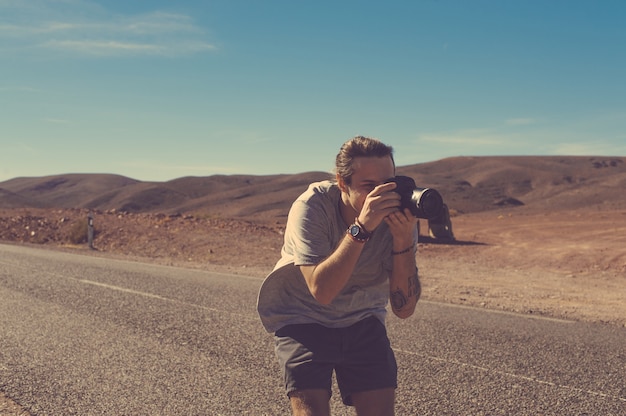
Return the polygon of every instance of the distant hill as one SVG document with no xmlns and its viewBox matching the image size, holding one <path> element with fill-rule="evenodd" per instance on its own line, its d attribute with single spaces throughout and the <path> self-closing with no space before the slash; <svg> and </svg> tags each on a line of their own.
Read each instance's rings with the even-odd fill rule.
<svg viewBox="0 0 626 416">
<path fill-rule="evenodd" d="M 499 157 L 455 157 L 427 163 L 398 168 L 398 172 L 414 177 L 418 183 L 423 183 L 440 190 L 447 204 L 460 212 L 478 212 L 510 206 L 523 206 L 527 209 L 537 211 L 584 208 L 593 206 L 599 209 L 611 209 L 626 208 L 626 198 L 623 194 L 626 187 L 626 157 L 546 156 L 503 156 Z"/>
<path fill-rule="evenodd" d="M 312 182 L 330 178 L 331 174 L 323 172 L 308 172 L 292 175 L 217 175 L 205 177 L 184 177 L 165 182 L 144 182 L 117 175 L 103 174 L 71 174 L 40 177 L 16 178 L 0 183 L 0 208 L 87 208 L 104 211 L 114 209 L 118 211 L 176 213 L 195 212 L 217 217 L 254 217 L 258 219 L 284 220 L 292 201 Z M 626 157 L 511 156 L 507 157 L 455 157 L 432 162 L 398 167 L 396 173 L 413 177 L 419 186 L 437 188 L 451 209 L 460 213 L 469 213 L 511 207 L 528 210 L 545 210 L 572 209 L 593 206 L 599 209 L 626 209 Z"/>
</svg>

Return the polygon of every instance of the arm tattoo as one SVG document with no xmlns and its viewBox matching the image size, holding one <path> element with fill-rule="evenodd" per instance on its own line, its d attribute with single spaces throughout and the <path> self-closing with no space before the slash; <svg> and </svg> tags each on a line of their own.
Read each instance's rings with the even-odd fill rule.
<svg viewBox="0 0 626 416">
<path fill-rule="evenodd" d="M 421 287 L 417 272 L 413 275 L 413 276 L 409 277 L 409 296 L 416 296 L 419 300 L 419 298 L 421 294 Z"/>
<path fill-rule="evenodd" d="M 392 308 L 395 310 L 401 310 L 407 305 L 408 301 L 407 297 L 401 289 L 397 289 L 396 291 L 391 293 L 390 298 L 392 304 Z"/>
<path fill-rule="evenodd" d="M 409 290 L 408 296 L 399 288 L 393 292 L 390 293 L 390 299 L 392 306 L 394 310 L 402 310 L 408 303 L 408 298 L 412 296 L 420 297 L 421 291 L 421 287 L 417 273 L 416 273 L 408 278 Z"/>
</svg>

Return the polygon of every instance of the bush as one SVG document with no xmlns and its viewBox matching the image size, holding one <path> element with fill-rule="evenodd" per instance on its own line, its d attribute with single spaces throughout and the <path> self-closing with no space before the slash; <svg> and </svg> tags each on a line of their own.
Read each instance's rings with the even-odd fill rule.
<svg viewBox="0 0 626 416">
<path fill-rule="evenodd" d="M 68 237 L 70 243 L 75 244 L 82 244 L 88 242 L 88 223 L 86 217 L 84 220 L 80 220 L 74 223 L 71 227 Z"/>
</svg>

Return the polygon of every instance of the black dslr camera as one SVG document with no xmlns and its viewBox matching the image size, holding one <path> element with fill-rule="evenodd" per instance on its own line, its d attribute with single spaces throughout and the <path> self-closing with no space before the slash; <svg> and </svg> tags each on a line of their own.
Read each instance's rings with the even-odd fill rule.
<svg viewBox="0 0 626 416">
<path fill-rule="evenodd" d="M 437 190 L 430 188 L 421 188 L 417 187 L 415 182 L 411 177 L 405 176 L 396 176 L 386 181 L 386 183 L 394 182 L 398 185 L 394 191 L 400 194 L 401 198 L 401 209 L 409 208 L 412 214 L 417 218 L 432 219 L 440 215 L 443 208 L 443 199 Z"/>
</svg>

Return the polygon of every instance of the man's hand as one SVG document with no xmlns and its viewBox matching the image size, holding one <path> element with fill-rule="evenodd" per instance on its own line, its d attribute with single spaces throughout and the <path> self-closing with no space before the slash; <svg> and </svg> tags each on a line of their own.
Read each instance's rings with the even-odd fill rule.
<svg viewBox="0 0 626 416">
<path fill-rule="evenodd" d="M 388 225 L 394 241 L 394 251 L 399 251 L 404 249 L 413 243 L 414 232 L 417 225 L 418 219 L 411 213 L 409 209 L 405 208 L 404 211 L 396 210 L 392 212 L 383 219 Z"/>
<path fill-rule="evenodd" d="M 399 210 L 400 204 L 400 195 L 393 191 L 397 186 L 395 182 L 381 184 L 375 187 L 367 196 L 362 209 L 358 216 L 358 220 L 365 228 L 369 232 L 373 232 L 387 216 Z"/>
</svg>

